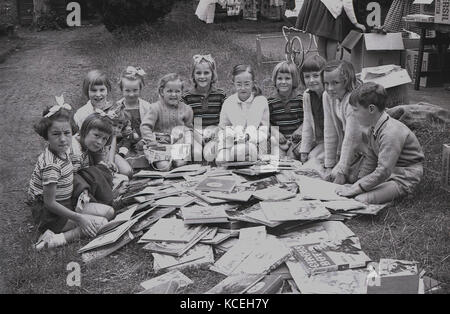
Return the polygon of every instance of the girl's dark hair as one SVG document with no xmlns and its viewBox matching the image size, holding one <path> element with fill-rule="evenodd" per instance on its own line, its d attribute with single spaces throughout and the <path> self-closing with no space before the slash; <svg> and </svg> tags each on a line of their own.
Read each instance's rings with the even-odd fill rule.
<svg viewBox="0 0 450 314">
<path fill-rule="evenodd" d="M 112 124 L 111 120 L 107 116 L 103 117 L 97 113 L 93 113 L 86 118 L 81 127 L 80 132 L 80 143 L 83 150 L 87 150 L 87 149 L 84 143 L 85 138 L 91 129 L 95 129 L 104 132 L 110 136 L 106 144 L 107 146 L 111 143 L 113 131 Z"/>
<path fill-rule="evenodd" d="M 358 104 L 365 108 L 372 104 L 376 106 L 379 111 L 383 111 L 386 107 L 388 96 L 386 91 L 384 87 L 378 84 L 372 82 L 368 82 L 363 84 L 352 92 L 350 96 L 349 102 L 352 106 L 356 106 Z"/>
<path fill-rule="evenodd" d="M 106 75 L 106 74 L 99 70 L 92 70 L 90 71 L 89 71 L 85 78 L 83 82 L 83 93 L 88 99 L 89 97 L 89 90 L 90 90 L 92 86 L 101 85 L 105 85 L 106 89 L 107 88 L 108 92 L 111 92 L 112 86 L 110 81 Z"/>
<path fill-rule="evenodd" d="M 234 67 L 231 74 L 234 82 L 235 77 L 240 74 L 246 72 L 250 73 L 252 77 L 253 83 L 253 88 L 254 96 L 257 96 L 262 95 L 262 91 L 256 82 L 256 75 L 251 65 L 240 64 L 235 66 Z"/>
<path fill-rule="evenodd" d="M 294 63 L 285 61 L 278 63 L 275 67 L 272 73 L 272 81 L 275 87 L 276 87 L 276 80 L 278 73 L 281 73 L 290 74 L 292 78 L 292 91 L 296 90 L 299 86 L 299 73 L 297 67 Z"/>
<path fill-rule="evenodd" d="M 69 122 L 71 126 L 72 134 L 74 134 L 78 131 L 78 127 L 73 119 L 73 114 L 72 110 L 68 110 L 64 108 L 61 108 L 55 113 L 49 117 L 45 117 L 50 111 L 51 106 L 50 106 L 43 110 L 42 117 L 37 123 L 33 125 L 33 128 L 37 134 L 46 140 L 48 140 L 48 130 L 52 125 L 54 121 L 64 121 Z"/>
<path fill-rule="evenodd" d="M 358 83 L 353 65 L 349 62 L 344 60 L 335 60 L 328 62 L 325 66 L 322 71 L 321 78 L 324 83 L 324 72 L 331 72 L 339 68 L 340 77 L 345 81 L 344 86 L 347 92 L 351 92 L 359 85 Z"/>
<path fill-rule="evenodd" d="M 309 56 L 305 61 L 303 65 L 300 70 L 300 79 L 302 83 L 304 86 L 306 85 L 304 79 L 304 73 L 309 72 L 321 72 L 326 64 L 326 60 L 322 57 L 319 55 L 312 55 L 314 56 Z"/>
</svg>

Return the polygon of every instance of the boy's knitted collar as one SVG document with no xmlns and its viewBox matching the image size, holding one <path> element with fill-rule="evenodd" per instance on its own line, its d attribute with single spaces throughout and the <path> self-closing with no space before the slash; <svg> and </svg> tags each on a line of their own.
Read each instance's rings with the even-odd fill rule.
<svg viewBox="0 0 450 314">
<path fill-rule="evenodd" d="M 383 112 L 375 125 L 369 130 L 371 130 L 371 134 L 375 137 L 373 138 L 377 138 L 378 134 L 380 130 L 383 126 L 389 120 L 390 116 L 384 111 Z"/>
</svg>

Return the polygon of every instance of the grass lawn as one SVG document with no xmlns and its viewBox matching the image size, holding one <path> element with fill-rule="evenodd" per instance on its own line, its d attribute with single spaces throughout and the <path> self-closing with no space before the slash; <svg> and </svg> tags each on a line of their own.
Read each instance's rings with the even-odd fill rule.
<svg viewBox="0 0 450 314">
<path fill-rule="evenodd" d="M 2 231 L 2 242 L 0 255 L 2 259 L 1 275 L 4 292 L 15 293 L 133 293 L 141 290 L 139 283 L 154 276 L 151 254 L 141 249 L 139 245 L 131 243 L 114 254 L 91 264 L 83 265 L 77 251 L 87 240 L 77 242 L 52 252 L 35 252 L 30 249 L 37 237 L 37 233 L 31 222 L 31 214 L 20 214 L 17 219 L 8 219 L 6 233 Z M 376 217 L 363 217 L 352 220 L 347 224 L 360 237 L 364 251 L 375 261 L 382 257 L 415 260 L 419 261 L 435 279 L 450 284 L 450 218 L 449 214 L 450 194 L 440 190 L 439 174 L 442 143 L 450 143 L 450 126 L 428 126 L 416 132 L 424 148 L 427 160 L 424 179 L 415 195 L 399 202 Z M 219 87 L 231 94 L 231 78 L 229 73 L 234 65 L 241 63 L 256 65 L 254 42 L 248 42 L 248 48 L 237 42 L 240 33 L 221 28 L 194 22 L 187 24 L 167 22 L 133 31 L 125 31 L 114 36 L 104 31 L 90 43 L 102 48 L 89 55 L 90 63 L 107 72 L 114 82 L 126 65 L 137 65 L 143 67 L 147 73 L 146 87 L 143 92 L 143 98 L 154 102 L 157 98 L 156 88 L 159 78 L 166 73 L 175 72 L 182 74 L 189 82 L 192 55 L 211 53 L 218 65 Z M 203 293 L 225 277 L 202 267 L 182 271 L 196 283 L 184 289 L 183 293 Z M 66 268 L 71 261 L 79 262 L 81 266 L 81 287 L 70 287 L 65 283 L 69 272 Z M 85 102 L 79 94 L 80 86 L 67 85 L 67 92 L 72 103 L 79 107 Z M 266 67 L 258 72 L 258 81 L 270 77 L 271 69 Z M 23 194 L 17 193 L 17 212 L 29 212 L 20 200 Z M 34 165 L 28 162 L 23 173 L 30 176 Z M 37 157 L 37 151 L 29 152 L 24 149 L 23 155 Z M 117 85 L 112 98 L 119 98 Z M 83 73 L 77 75 L 82 77 L 87 70 L 83 69 Z M 26 192 L 25 186 L 18 192 Z M 444 292 L 449 292 L 448 285 Z"/>
</svg>

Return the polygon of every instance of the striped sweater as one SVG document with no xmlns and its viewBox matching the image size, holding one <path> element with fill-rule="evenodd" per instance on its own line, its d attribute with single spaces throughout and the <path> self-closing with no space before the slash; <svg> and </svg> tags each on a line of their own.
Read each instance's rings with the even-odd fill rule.
<svg viewBox="0 0 450 314">
<path fill-rule="evenodd" d="M 184 102 L 192 108 L 194 114 L 194 118 L 202 118 L 202 128 L 210 126 L 218 126 L 219 122 L 221 109 L 226 96 L 225 92 L 221 89 L 213 88 L 210 91 L 206 96 L 199 93 L 194 88 L 184 93 L 183 98 Z"/>
<path fill-rule="evenodd" d="M 275 126 L 279 128 L 279 132 L 286 136 L 291 136 L 294 132 L 300 128 L 303 123 L 304 116 L 303 109 L 303 97 L 301 93 L 293 93 L 295 94 L 288 99 L 284 100 L 277 94 L 273 96 L 269 97 L 268 102 L 270 114 L 270 122 L 271 126 Z"/>
</svg>

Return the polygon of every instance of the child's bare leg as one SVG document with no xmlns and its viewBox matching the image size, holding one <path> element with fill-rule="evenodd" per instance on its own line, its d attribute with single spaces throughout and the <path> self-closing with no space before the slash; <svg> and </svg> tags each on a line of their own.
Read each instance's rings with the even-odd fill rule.
<svg viewBox="0 0 450 314">
<path fill-rule="evenodd" d="M 110 206 L 99 203 L 89 203 L 87 204 L 86 204 L 83 210 L 83 214 L 87 214 L 95 216 L 102 217 L 106 218 L 109 222 L 114 216 L 114 209 Z"/>
<path fill-rule="evenodd" d="M 207 143 L 206 142 L 204 149 L 203 148 L 203 153 L 204 159 L 208 162 L 212 162 L 216 158 L 217 150 L 217 144 L 215 141 L 211 141 Z"/>
<path fill-rule="evenodd" d="M 157 170 L 162 171 L 166 171 L 170 170 L 171 166 L 171 162 L 169 161 L 164 160 L 162 161 L 158 161 L 154 163 L 154 168 Z"/>
<path fill-rule="evenodd" d="M 180 167 L 187 164 L 188 162 L 185 160 L 173 160 L 173 164 L 175 168 Z"/>
<path fill-rule="evenodd" d="M 404 194 L 398 185 L 398 184 L 393 181 L 388 181 L 379 185 L 372 190 L 365 193 L 359 195 L 355 197 L 355 200 L 366 203 L 373 204 L 382 204 L 393 201 L 393 200 L 405 195 Z"/>
<path fill-rule="evenodd" d="M 327 39 L 327 48 L 326 46 L 327 52 L 327 61 L 332 61 L 336 59 L 338 43 L 337 41 L 329 39 Z"/>
<path fill-rule="evenodd" d="M 119 173 L 127 176 L 130 178 L 132 178 L 133 174 L 133 170 L 129 163 L 122 157 L 120 155 L 116 154 L 114 160 L 114 162 L 118 169 Z"/>
</svg>

